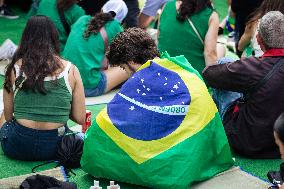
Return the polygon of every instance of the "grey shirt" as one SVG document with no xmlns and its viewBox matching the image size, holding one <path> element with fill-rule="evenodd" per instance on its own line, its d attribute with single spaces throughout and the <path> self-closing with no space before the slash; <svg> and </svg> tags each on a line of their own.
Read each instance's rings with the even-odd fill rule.
<svg viewBox="0 0 284 189">
<path fill-rule="evenodd" d="M 158 10 L 168 1 L 172 1 L 170 0 L 146 0 L 145 4 L 142 10 L 142 13 L 148 16 L 154 16 L 156 15 Z"/>
</svg>

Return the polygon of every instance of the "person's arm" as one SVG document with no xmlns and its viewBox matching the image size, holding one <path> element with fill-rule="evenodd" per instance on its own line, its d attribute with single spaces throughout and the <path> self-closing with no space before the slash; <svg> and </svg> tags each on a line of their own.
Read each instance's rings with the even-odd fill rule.
<svg viewBox="0 0 284 189">
<path fill-rule="evenodd" d="M 4 108 L 4 112 L 5 120 L 9 122 L 10 121 L 13 119 L 14 105 L 14 93 L 12 89 L 11 90 L 9 94 L 8 92 L 4 87 L 3 92 L 3 96 Z M 11 81 L 13 85 L 15 81 L 15 75 L 13 70 L 12 72 L 11 77 Z"/>
<path fill-rule="evenodd" d="M 138 25 L 140 28 L 145 29 L 149 26 L 151 22 L 154 18 L 156 15 L 158 10 L 165 4 L 167 0 L 146 0 L 145 4 L 138 18 Z"/>
<path fill-rule="evenodd" d="M 73 83 L 72 93 L 72 99 L 71 110 L 70 119 L 75 122 L 81 125 L 83 125 L 85 122 L 86 109 L 85 108 L 85 98 L 84 89 L 81 77 L 78 69 L 74 66 L 72 66 L 72 67 L 69 74 L 69 81 L 72 81 L 69 83 Z"/>
<path fill-rule="evenodd" d="M 245 29 L 245 31 L 240 40 L 238 46 L 238 50 L 240 51 L 244 51 L 245 49 L 250 43 L 255 31 L 256 23 L 252 23 L 252 24 L 247 25 Z"/>
<path fill-rule="evenodd" d="M 138 19 L 138 27 L 139 27 L 143 29 L 145 29 L 149 26 L 152 21 L 153 19 L 154 21 L 154 16 L 149 16 L 143 13 L 140 13 Z"/>
<path fill-rule="evenodd" d="M 215 12 L 213 12 L 209 20 L 209 27 L 205 37 L 204 44 L 204 54 L 206 66 L 216 64 L 217 60 L 217 49 L 216 51 L 217 39 L 218 35 L 219 21 L 218 14 Z"/>
<path fill-rule="evenodd" d="M 253 77 L 251 65 L 254 63 L 247 61 L 245 59 L 243 60 L 239 60 L 231 63 L 219 64 L 208 66 L 204 69 L 202 74 L 204 79 L 209 86 L 215 88 L 223 90 L 225 90 L 237 92 L 244 92 L 253 85 L 254 85 L 255 80 L 251 78 Z"/>
</svg>

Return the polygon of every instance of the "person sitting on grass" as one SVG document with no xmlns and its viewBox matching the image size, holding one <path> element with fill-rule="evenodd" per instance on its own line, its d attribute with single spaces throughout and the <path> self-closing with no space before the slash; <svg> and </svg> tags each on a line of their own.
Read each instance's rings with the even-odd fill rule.
<svg viewBox="0 0 284 189">
<path fill-rule="evenodd" d="M 52 21 L 47 16 L 33 16 L 28 21 L 22 36 L 19 47 L 14 56 L 12 62 L 8 65 L 5 78 L 3 94 L 4 102 L 4 113 L 6 121 L 0 131 L 0 137 L 2 149 L 5 155 L 14 159 L 34 161 L 41 160 L 54 160 L 58 144 L 67 130 L 66 123 L 70 119 L 81 125 L 85 122 L 85 102 L 83 86 L 78 68 L 59 57 L 59 42 L 58 33 Z"/>
<path fill-rule="evenodd" d="M 277 119 L 275 122 L 274 127 L 274 133 L 275 143 L 278 145 L 281 156 L 281 159 L 284 160 L 284 113 L 282 113 Z M 284 184 L 282 184 L 282 187 L 281 185 L 280 189 L 284 189 Z"/>
<path fill-rule="evenodd" d="M 102 12 L 98 13 L 93 17 L 89 16 L 83 16 L 72 26 L 72 30 L 68 39 L 63 53 L 63 57 L 72 62 L 77 66 L 82 76 L 86 97 L 99 96 L 109 91 L 120 84 L 128 78 L 128 76 L 125 71 L 118 67 L 109 67 L 108 62 L 105 56 L 105 52 L 107 51 L 109 45 L 117 34 L 123 30 L 120 24 L 127 14 L 127 8 L 125 3 L 121 0 L 110 0 L 102 7 Z"/>
<path fill-rule="evenodd" d="M 81 16 L 85 15 L 85 11 L 79 6 L 77 5 L 78 1 L 76 0 L 39 0 L 38 6 L 34 13 L 30 13 L 30 15 L 41 15 L 48 16 L 52 21 L 55 25 L 59 33 L 60 47 L 60 52 L 62 53 L 64 49 L 65 45 L 71 29 L 71 25 L 73 25 Z"/>
<path fill-rule="evenodd" d="M 260 21 L 257 38 L 259 44 L 264 53 L 262 57 L 258 58 L 254 57 L 246 58 L 237 61 L 227 58 L 221 59 L 217 65 L 214 61 L 203 70 L 203 77 L 209 86 L 215 88 L 213 91 L 213 96 L 223 120 L 224 125 L 230 145 L 235 152 L 251 158 L 279 158 L 280 154 L 277 146 L 274 141 L 273 132 L 273 126 L 276 119 L 284 110 L 284 90 L 283 86 L 284 74 L 284 15 L 278 11 L 271 11 L 264 15 Z M 241 96 L 240 92 L 244 94 L 244 98 L 237 100 Z M 231 91 L 239 93 L 233 95 Z"/>
<path fill-rule="evenodd" d="M 99 113 L 94 122 L 85 135 L 83 154 L 81 160 L 81 165 L 83 170 L 95 176 L 159 189 L 164 188 L 174 188 L 183 189 L 187 188 L 196 181 L 200 181 L 210 178 L 216 174 L 228 169 L 233 165 L 229 146 L 218 111 L 201 76 L 189 63 L 184 56 L 171 57 L 166 52 L 160 55 L 154 40 L 141 28 L 130 28 L 117 35 L 111 44 L 107 55 L 111 66 L 121 66 L 131 77 L 124 83 L 119 91 L 105 109 Z"/>
</svg>

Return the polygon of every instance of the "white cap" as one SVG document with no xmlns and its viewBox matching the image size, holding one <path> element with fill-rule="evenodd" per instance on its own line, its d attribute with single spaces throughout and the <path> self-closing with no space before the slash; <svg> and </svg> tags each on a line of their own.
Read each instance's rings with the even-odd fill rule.
<svg viewBox="0 0 284 189">
<path fill-rule="evenodd" d="M 122 0 L 110 0 L 106 2 L 102 8 L 102 10 L 104 13 L 108 13 L 112 11 L 116 14 L 115 19 L 119 21 L 120 22 L 124 21 L 123 20 L 126 16 L 128 12 L 128 9 L 124 1 Z"/>
</svg>

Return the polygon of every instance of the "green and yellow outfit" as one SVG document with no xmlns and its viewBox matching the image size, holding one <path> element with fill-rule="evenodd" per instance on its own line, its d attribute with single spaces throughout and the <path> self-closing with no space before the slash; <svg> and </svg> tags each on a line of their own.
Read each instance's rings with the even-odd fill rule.
<svg viewBox="0 0 284 189">
<path fill-rule="evenodd" d="M 186 19 L 184 22 L 178 21 L 176 17 L 178 13 L 176 9 L 176 1 L 171 1 L 166 4 L 160 18 L 159 34 L 158 41 L 158 46 L 160 51 L 162 52 L 166 51 L 172 56 L 184 55 L 188 60 L 193 67 L 201 74 L 203 69 L 205 68 L 204 50 L 204 46 Z M 205 8 L 205 9 L 191 16 L 190 17 L 201 37 L 204 40 L 209 27 L 208 22 L 213 10 L 209 8 Z"/>
<path fill-rule="evenodd" d="M 82 77 L 83 84 L 85 89 L 91 89 L 96 88 L 98 84 L 102 78 L 101 69 L 102 65 L 102 61 L 105 55 L 105 50 L 104 41 L 100 33 L 95 34 L 91 34 L 86 40 L 84 37 L 84 33 L 92 17 L 90 16 L 83 16 L 73 25 L 63 53 L 63 57 L 68 60 L 74 63 L 78 68 Z M 108 44 L 110 44 L 116 35 L 123 30 L 119 22 L 115 20 L 107 22 L 104 26 L 108 37 Z"/>
<path fill-rule="evenodd" d="M 59 33 L 60 45 L 61 52 L 63 52 L 68 36 L 68 35 L 65 30 L 59 16 L 57 6 L 57 0 L 41 0 L 39 4 L 39 6 L 37 10 L 36 15 L 42 15 L 47 16 L 52 20 L 56 27 Z M 81 16 L 85 15 L 85 11 L 79 6 L 75 4 L 63 13 L 69 26 L 73 25 Z"/>
</svg>

